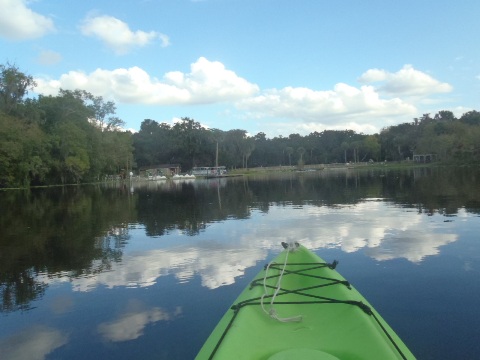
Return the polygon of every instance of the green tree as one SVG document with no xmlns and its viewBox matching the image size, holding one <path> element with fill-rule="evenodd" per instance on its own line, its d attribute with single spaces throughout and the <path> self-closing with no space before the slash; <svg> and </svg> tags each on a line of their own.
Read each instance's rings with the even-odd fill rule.
<svg viewBox="0 0 480 360">
<path fill-rule="evenodd" d="M 207 145 L 211 145 L 211 138 L 210 133 L 197 122 L 194 120 L 187 117 L 184 117 L 172 127 L 172 133 L 176 143 L 174 156 L 182 166 L 182 168 L 190 168 L 195 165 L 198 159 L 203 159 L 205 150 Z"/>
<path fill-rule="evenodd" d="M 473 125 L 477 126 L 480 125 L 480 112 L 476 111 L 477 110 L 473 110 L 463 114 L 460 118 L 460 121 L 468 125 Z"/>
<path fill-rule="evenodd" d="M 298 148 L 297 149 L 297 153 L 298 153 L 300 157 L 298 161 L 298 166 L 301 171 L 304 167 L 304 161 L 303 157 L 306 151 L 304 147 L 300 147 Z"/>
<path fill-rule="evenodd" d="M 293 147 L 289 146 L 285 148 L 285 152 L 287 153 L 289 161 L 289 166 L 291 166 L 291 156 L 294 152 L 294 151 Z"/>
<path fill-rule="evenodd" d="M 365 152 L 365 158 L 371 159 L 377 161 L 381 160 L 380 159 L 380 154 L 381 146 L 379 140 L 378 135 L 366 135 L 363 141 L 363 146 L 362 146 Z"/>
<path fill-rule="evenodd" d="M 159 123 L 151 119 L 145 119 L 141 124 L 139 132 L 133 135 L 133 140 L 135 160 L 138 166 L 145 166 L 157 164 L 163 162 L 160 161 L 162 150 L 161 146 L 162 142 L 161 127 Z M 171 130 L 168 126 L 167 131 Z M 164 154 L 167 150 L 163 149 Z"/>
<path fill-rule="evenodd" d="M 244 168 L 248 168 L 248 160 L 255 148 L 255 142 L 253 137 L 246 137 L 242 143 L 241 145 L 241 149 L 243 158 L 243 166 Z"/>
<path fill-rule="evenodd" d="M 44 179 L 48 170 L 48 166 L 46 148 L 46 136 L 36 124 L 27 124 L 11 116 L 0 113 L 0 187 L 23 186 L 28 186 L 31 181 L 42 182 Z"/>
<path fill-rule="evenodd" d="M 229 130 L 230 131 L 225 132 L 224 141 L 224 148 L 227 155 L 227 160 L 228 166 L 233 167 L 245 167 L 245 158 L 244 158 L 246 151 L 245 146 L 245 142 L 247 138 L 247 131 L 239 129 Z"/>
<path fill-rule="evenodd" d="M 10 115 L 14 114 L 18 107 L 23 102 L 23 98 L 27 95 L 28 91 L 33 89 L 36 85 L 32 76 L 24 74 L 14 65 L 6 63 L 6 65 L 0 64 L 0 110 Z"/>
</svg>

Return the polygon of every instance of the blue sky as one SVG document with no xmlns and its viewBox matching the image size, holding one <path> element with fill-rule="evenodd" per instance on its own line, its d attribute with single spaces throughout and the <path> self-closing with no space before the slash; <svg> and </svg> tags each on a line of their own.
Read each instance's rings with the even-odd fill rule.
<svg viewBox="0 0 480 360">
<path fill-rule="evenodd" d="M 459 116 L 472 109 L 479 110 L 480 72 L 480 21 L 480 2 L 476 0 L 452 1 L 398 1 L 248 0 L 138 0 L 108 1 L 0 0 L 0 61 L 14 63 L 24 72 L 35 77 L 37 94 L 55 95 L 59 89 L 83 89 L 117 103 L 117 116 L 126 121 L 126 128 L 138 130 L 142 121 L 147 118 L 172 124 L 182 117 L 189 117 L 208 127 L 224 130 L 243 129 L 252 135 L 263 131 L 269 138 L 294 133 L 306 135 L 314 131 L 351 129 L 363 133 L 375 133 L 388 126 L 410 121 L 425 114 L 449 109 Z"/>
</svg>

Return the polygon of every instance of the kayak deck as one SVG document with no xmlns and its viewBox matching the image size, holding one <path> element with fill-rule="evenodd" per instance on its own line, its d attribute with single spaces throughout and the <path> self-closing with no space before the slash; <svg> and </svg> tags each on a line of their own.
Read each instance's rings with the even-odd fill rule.
<svg viewBox="0 0 480 360">
<path fill-rule="evenodd" d="M 288 248 L 280 254 L 262 271 L 255 277 L 250 286 L 245 289 L 220 321 L 198 354 L 196 359 L 268 359 L 272 360 L 291 359 L 415 359 L 401 340 L 359 292 L 335 270 L 336 262 L 329 264 L 304 247 L 298 246 Z"/>
</svg>

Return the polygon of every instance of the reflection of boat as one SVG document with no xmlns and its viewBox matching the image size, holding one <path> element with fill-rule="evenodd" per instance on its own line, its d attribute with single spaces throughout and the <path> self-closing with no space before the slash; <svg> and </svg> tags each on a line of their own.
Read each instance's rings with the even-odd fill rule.
<svg viewBox="0 0 480 360">
<path fill-rule="evenodd" d="M 173 174 L 172 180 L 193 180 L 197 177 L 193 174 L 184 174 L 186 175 L 179 174 L 175 174 L 174 176 Z"/>
<path fill-rule="evenodd" d="M 284 244 L 285 250 L 257 275 L 251 285 L 244 290 L 220 321 L 198 354 L 196 359 L 268 359 L 272 360 L 287 359 L 414 359 L 413 355 L 397 335 L 357 290 L 356 290 L 334 269 L 337 263 L 328 264 L 304 247 L 297 244 Z"/>
</svg>

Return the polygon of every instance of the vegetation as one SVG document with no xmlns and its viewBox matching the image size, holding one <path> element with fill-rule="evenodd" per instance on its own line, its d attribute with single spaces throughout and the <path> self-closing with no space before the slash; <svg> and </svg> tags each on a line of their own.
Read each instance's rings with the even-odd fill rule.
<svg viewBox="0 0 480 360">
<path fill-rule="evenodd" d="M 25 187 L 33 185 L 77 183 L 99 179 L 104 174 L 117 173 L 133 162 L 133 151 L 131 135 L 119 130 L 123 122 L 115 116 L 115 106 L 113 102 L 106 102 L 101 98 L 82 90 L 61 90 L 57 96 L 40 96 L 36 98 L 26 98 L 27 92 L 35 86 L 33 78 L 20 72 L 17 67 L 8 64 L 0 66 L 0 169 L 0 187 Z"/>
<path fill-rule="evenodd" d="M 359 134 L 351 130 L 314 132 L 306 136 L 295 134 L 268 139 L 265 133 L 261 132 L 253 136 L 249 136 L 246 131 L 238 129 L 226 131 L 206 129 L 190 118 L 186 118 L 172 126 L 149 119 L 142 122 L 140 131 L 132 136 L 137 166 L 165 163 L 179 163 L 185 171 L 194 166 L 214 166 L 217 143 L 219 147 L 219 163 L 230 168 L 241 168 L 267 166 L 293 165 L 301 167 L 306 164 L 351 163 L 374 161 L 394 161 L 413 160 L 415 155 L 433 154 L 435 160 L 444 162 L 469 163 L 480 161 L 480 144 L 477 140 L 480 136 L 480 112 L 474 111 L 467 112 L 457 120 L 451 111 L 441 111 L 432 118 L 427 113 L 411 122 L 385 128 L 378 134 L 371 135 Z"/>
<path fill-rule="evenodd" d="M 21 72 L 16 66 L 8 64 L 0 66 L 0 187 L 28 187 L 34 185 L 63 184 L 98 181 L 108 174 L 125 175 L 129 170 L 161 164 L 180 164 L 184 172 L 195 166 L 214 166 L 218 147 L 219 164 L 232 168 L 289 165 L 302 167 L 308 164 L 411 160 L 416 154 L 434 154 L 436 159 L 443 162 L 468 163 L 480 161 L 480 112 L 474 110 L 465 113 L 458 120 L 451 111 L 440 111 L 432 117 L 427 113 L 411 122 L 389 127 L 374 135 L 359 134 L 351 130 L 314 132 L 306 136 L 296 134 L 270 139 L 262 132 L 252 136 L 240 128 L 227 131 L 205 128 L 199 123 L 187 117 L 172 125 L 149 119 L 143 121 L 139 132 L 134 134 L 120 130 L 124 122 L 115 115 L 115 104 L 82 90 L 60 90 L 57 96 L 40 96 L 33 98 L 26 96 L 36 85 L 32 77 Z"/>
</svg>

